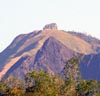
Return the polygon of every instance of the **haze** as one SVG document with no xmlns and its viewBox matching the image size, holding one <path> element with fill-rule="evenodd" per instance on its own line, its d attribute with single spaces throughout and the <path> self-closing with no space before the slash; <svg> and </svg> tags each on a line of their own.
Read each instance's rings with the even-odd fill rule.
<svg viewBox="0 0 100 96">
<path fill-rule="evenodd" d="M 0 39 L 0 51 L 4 50 L 12 41 L 18 34 L 26 33 L 31 32 L 34 30 L 38 30 L 42 29 L 45 24 L 52 23 L 52 22 L 57 23 L 59 29 L 68 30 L 72 31 L 70 30 L 78 31 L 89 34 L 96 37 L 100 39 L 100 10 L 100 0 L 0 0 Z"/>
</svg>

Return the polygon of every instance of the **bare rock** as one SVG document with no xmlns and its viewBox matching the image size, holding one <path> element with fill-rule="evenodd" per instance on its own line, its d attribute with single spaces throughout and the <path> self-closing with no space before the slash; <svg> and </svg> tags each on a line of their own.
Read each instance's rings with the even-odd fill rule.
<svg viewBox="0 0 100 96">
<path fill-rule="evenodd" d="M 48 24 L 44 26 L 43 30 L 48 29 L 56 29 L 57 31 L 58 27 L 57 29 L 57 24 L 55 23 L 50 23 L 52 24 Z"/>
</svg>

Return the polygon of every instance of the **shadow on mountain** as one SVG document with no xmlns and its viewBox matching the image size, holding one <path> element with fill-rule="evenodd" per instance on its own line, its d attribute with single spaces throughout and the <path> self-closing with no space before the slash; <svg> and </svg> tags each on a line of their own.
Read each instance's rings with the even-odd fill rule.
<svg viewBox="0 0 100 96">
<path fill-rule="evenodd" d="M 66 61 L 72 57 L 79 54 L 77 54 L 77 53 L 68 48 L 60 42 L 54 38 L 53 37 L 49 37 L 44 43 L 44 44 L 41 49 L 37 52 L 34 62 L 34 67 L 35 69 L 39 69 L 41 68 L 46 71 L 50 71 L 56 73 L 60 73 L 64 66 Z"/>
<path fill-rule="evenodd" d="M 7 78 L 9 74 L 10 74 L 21 65 L 24 61 L 25 60 L 30 56 L 26 56 L 24 57 L 23 57 L 10 68 L 5 75 L 4 79 L 6 76 Z"/>
<path fill-rule="evenodd" d="M 82 77 L 86 80 L 99 80 L 100 82 L 100 54 L 91 54 L 93 55 L 89 55 L 83 56 L 85 57 L 81 60 L 80 65 L 80 71 L 82 75 Z"/>
<path fill-rule="evenodd" d="M 23 50 L 16 54 L 15 57 L 19 56 L 23 53 L 31 50 L 31 49 L 36 48 L 36 47 L 38 43 L 38 41 L 30 45 Z"/>
</svg>

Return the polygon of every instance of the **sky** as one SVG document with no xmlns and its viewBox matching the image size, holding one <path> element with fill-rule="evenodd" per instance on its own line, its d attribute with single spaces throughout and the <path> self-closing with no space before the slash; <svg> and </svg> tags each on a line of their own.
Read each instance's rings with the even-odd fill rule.
<svg viewBox="0 0 100 96">
<path fill-rule="evenodd" d="M 83 33 L 91 35 L 96 37 L 100 39 L 100 0 L 0 0 L 0 52 L 2 52 L 12 41 L 17 35 L 31 32 L 35 30 L 41 30 L 44 26 L 45 25 L 51 23 L 57 23 L 59 29 L 69 31 L 67 30 L 72 31 L 83 32 Z"/>
</svg>

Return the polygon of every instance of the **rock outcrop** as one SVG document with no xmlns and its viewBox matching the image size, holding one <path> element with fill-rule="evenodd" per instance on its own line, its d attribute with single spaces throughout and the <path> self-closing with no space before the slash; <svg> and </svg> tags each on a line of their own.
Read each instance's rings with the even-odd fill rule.
<svg viewBox="0 0 100 96">
<path fill-rule="evenodd" d="M 55 23 L 50 23 L 52 24 L 48 24 L 44 26 L 43 30 L 48 29 L 56 29 L 57 31 L 58 27 L 57 29 L 57 24 Z"/>
</svg>

